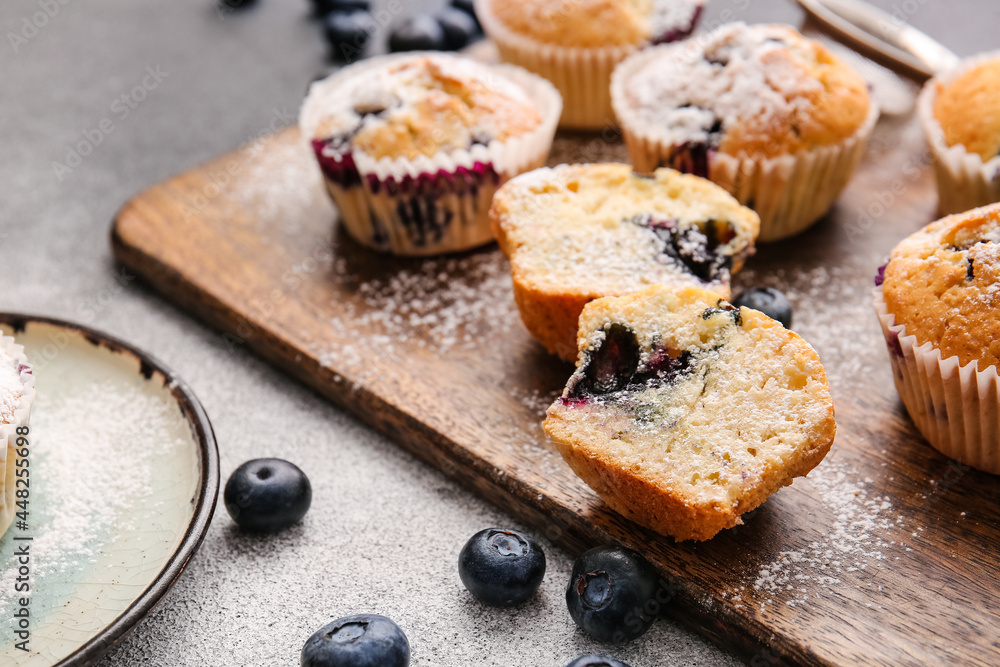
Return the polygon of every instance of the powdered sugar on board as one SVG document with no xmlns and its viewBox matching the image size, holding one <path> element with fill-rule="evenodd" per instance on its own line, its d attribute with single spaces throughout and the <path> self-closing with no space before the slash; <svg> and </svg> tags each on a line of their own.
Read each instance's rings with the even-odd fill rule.
<svg viewBox="0 0 1000 667">
<path fill-rule="evenodd" d="M 329 321 L 339 341 L 351 341 L 347 344 L 324 342 L 315 343 L 312 350 L 323 365 L 340 370 L 362 371 L 373 366 L 368 360 L 373 356 L 401 363 L 407 359 L 406 352 L 414 346 L 441 357 L 454 350 L 475 350 L 507 335 L 512 328 L 521 325 L 513 294 L 508 262 L 498 252 L 481 252 L 459 257 L 427 259 L 396 271 L 388 271 L 370 279 L 361 279 L 351 272 L 343 260 L 334 261 L 332 271 L 336 279 L 349 284 L 356 295 L 356 300 L 335 303 L 338 314 Z"/>
<path fill-rule="evenodd" d="M 796 484 L 820 501 L 823 515 L 819 518 L 822 537 L 796 549 L 781 551 L 776 558 L 761 565 L 743 587 L 731 592 L 737 598 L 752 590 L 755 603 L 765 607 L 771 604 L 802 606 L 842 592 L 844 586 L 861 587 L 860 580 L 870 582 L 878 570 L 889 566 L 907 554 L 905 521 L 888 496 L 877 489 L 872 479 L 861 476 L 855 467 L 830 458 Z"/>
<path fill-rule="evenodd" d="M 15 409 L 19 402 L 23 388 L 17 360 L 8 354 L 4 349 L 0 347 L 0 423 L 10 423 L 13 419 Z"/>
</svg>

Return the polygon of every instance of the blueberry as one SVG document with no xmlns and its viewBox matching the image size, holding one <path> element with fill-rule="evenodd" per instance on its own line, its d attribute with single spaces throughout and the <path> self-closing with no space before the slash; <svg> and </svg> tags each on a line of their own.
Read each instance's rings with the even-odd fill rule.
<svg viewBox="0 0 1000 667">
<path fill-rule="evenodd" d="M 300 520 L 306 514 L 311 502 L 311 486 L 307 477 L 297 466 L 284 460 L 271 458 L 250 460 L 236 469 L 227 481 L 224 492 L 224 502 L 228 512 L 239 526 L 252 531 L 269 532 L 280 530 Z"/>
<path fill-rule="evenodd" d="M 256 0 L 219 0 L 219 6 L 224 10 L 235 10 L 247 8 L 257 3 Z"/>
<path fill-rule="evenodd" d="M 472 16 L 463 11 L 453 8 L 446 8 L 435 16 L 444 31 L 446 44 L 449 49 L 456 50 L 463 48 L 474 41 L 479 33 L 479 28 Z"/>
<path fill-rule="evenodd" d="M 639 343 L 634 332 L 623 324 L 613 323 L 606 329 L 605 336 L 597 348 L 589 351 L 582 379 L 578 386 L 573 388 L 574 392 L 579 390 L 592 394 L 605 394 L 625 389 L 636 372 L 640 361 Z"/>
<path fill-rule="evenodd" d="M 481 30 L 481 26 L 475 11 L 474 0 L 451 0 L 450 5 L 453 7 L 466 13 L 472 17 L 476 24 L 478 29 Z"/>
<path fill-rule="evenodd" d="M 391 30 L 389 38 L 389 48 L 391 52 L 395 52 L 419 50 L 447 50 L 447 44 L 444 29 L 436 19 L 428 15 L 416 15 L 397 25 Z"/>
<path fill-rule="evenodd" d="M 368 0 L 313 0 L 314 13 L 318 16 L 325 16 L 330 13 L 336 11 L 370 11 L 372 3 Z"/>
<path fill-rule="evenodd" d="M 762 288 L 750 288 L 744 291 L 732 302 L 734 306 L 745 307 L 760 311 L 771 318 L 778 321 L 786 328 L 790 328 L 792 320 L 792 308 L 786 296 L 779 290 L 769 287 Z"/>
<path fill-rule="evenodd" d="M 594 655 L 584 655 L 572 662 L 566 667 L 630 667 L 627 664 L 610 658 Z"/>
<path fill-rule="evenodd" d="M 460 578 L 468 590 L 481 602 L 494 606 L 510 607 L 522 603 L 534 594 L 543 579 L 545 568 L 545 558 L 543 550 L 527 536 L 515 531 L 496 528 L 488 528 L 477 533 L 469 539 L 460 552 L 458 565 Z"/>
<path fill-rule="evenodd" d="M 663 591 L 658 587 L 659 578 L 653 566 L 641 555 L 631 550 L 619 547 L 599 547 L 586 552 L 575 561 L 566 593 L 566 599 L 570 614 L 579 627 L 595 639 L 605 642 L 620 642 L 637 638 L 648 630 L 663 604 L 669 599 L 667 591 Z"/>
<path fill-rule="evenodd" d="M 324 30 L 326 38 L 331 48 L 331 54 L 334 58 L 348 62 L 357 59 L 367 46 L 378 26 L 373 16 L 366 11 L 335 11 L 327 15 L 324 21 Z"/>
<path fill-rule="evenodd" d="M 394 622 L 385 616 L 370 614 L 361 614 L 338 619 L 320 629 L 307 640 L 301 652 L 301 667 L 408 667 L 410 659 L 410 649 L 406 636 Z"/>
</svg>

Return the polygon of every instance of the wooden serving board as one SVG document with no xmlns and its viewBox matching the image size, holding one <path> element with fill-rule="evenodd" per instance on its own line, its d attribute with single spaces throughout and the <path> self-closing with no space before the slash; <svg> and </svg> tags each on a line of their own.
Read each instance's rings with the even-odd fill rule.
<svg viewBox="0 0 1000 667">
<path fill-rule="evenodd" d="M 545 353 L 523 329 L 511 296 L 507 264 L 494 247 L 443 259 L 399 260 L 371 253 L 339 232 L 312 158 L 295 127 L 159 184 L 126 203 L 114 223 L 113 244 L 117 258 L 171 300 L 220 330 L 231 347 L 246 346 L 574 553 L 592 545 L 619 541 L 648 555 L 675 587 L 666 611 L 756 664 L 998 664 L 1000 479 L 951 463 L 920 440 L 896 396 L 887 355 L 871 304 L 871 277 L 896 241 L 933 219 L 936 195 L 918 126 L 911 118 L 881 121 L 862 167 L 829 217 L 796 239 L 761 247 L 735 285 L 770 284 L 787 291 L 796 309 L 794 327 L 820 351 L 833 384 L 839 431 L 833 451 L 818 469 L 775 495 L 740 526 L 703 543 L 678 543 L 645 531 L 610 511 L 566 466 L 545 439 L 539 423 L 573 369 Z M 559 135 L 550 162 L 627 160 L 615 131 Z"/>
</svg>

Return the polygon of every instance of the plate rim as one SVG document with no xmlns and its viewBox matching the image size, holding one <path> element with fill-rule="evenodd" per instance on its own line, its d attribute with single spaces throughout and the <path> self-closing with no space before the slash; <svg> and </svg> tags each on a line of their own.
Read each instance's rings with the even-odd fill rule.
<svg viewBox="0 0 1000 667">
<path fill-rule="evenodd" d="M 129 354 L 140 361 L 140 372 L 148 380 L 157 372 L 164 378 L 164 386 L 174 397 L 191 429 L 199 450 L 200 476 L 193 515 L 178 546 L 172 553 L 166 563 L 146 589 L 116 618 L 76 650 L 52 666 L 55 667 L 84 667 L 92 664 L 128 635 L 142 619 L 146 617 L 175 583 L 203 542 L 215 513 L 220 485 L 220 465 L 217 441 L 209 417 L 192 389 L 173 370 L 151 354 L 115 336 L 82 324 L 55 317 L 18 312 L 0 311 L 0 324 L 10 327 L 10 334 L 22 333 L 31 323 L 41 323 L 68 330 L 82 336 L 87 343 L 119 353 Z"/>
</svg>

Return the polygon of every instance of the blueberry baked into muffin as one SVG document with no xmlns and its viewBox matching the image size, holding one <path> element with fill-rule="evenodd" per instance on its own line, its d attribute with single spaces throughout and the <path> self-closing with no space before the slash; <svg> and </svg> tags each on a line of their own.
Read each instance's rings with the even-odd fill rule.
<svg viewBox="0 0 1000 667">
<path fill-rule="evenodd" d="M 875 304 L 890 356 L 896 387 L 912 420 L 929 443 L 943 453 L 979 469 L 1000 475 L 1000 384 L 997 373 L 1000 362 L 1000 236 L 1000 203 L 940 219 L 898 243 L 876 279 Z"/>
<path fill-rule="evenodd" d="M 348 232 L 360 243 L 380 251 L 403 255 L 427 255 L 465 250 L 492 241 L 487 212 L 496 189 L 510 177 L 544 164 L 550 148 L 561 106 L 558 92 L 545 80 L 512 66 L 491 66 L 448 55 L 417 53 L 370 59 L 354 65 L 312 85 L 300 115 L 300 125 L 317 158 L 327 186 Z"/>
<path fill-rule="evenodd" d="M 969 59 L 953 72 L 934 78 L 925 85 L 919 103 L 919 111 L 934 162 L 939 198 L 939 211 L 945 214 L 956 213 L 1000 201 L 1000 51 Z"/>
<path fill-rule="evenodd" d="M 598 297 L 626 294 L 656 284 L 706 286 L 728 298 L 730 277 L 753 251 L 759 218 L 710 181 L 663 168 L 648 176 L 637 175 L 625 164 L 587 164 L 543 168 L 520 176 L 507 183 L 496 195 L 489 215 L 502 252 L 510 259 L 515 299 L 527 329 L 551 352 L 569 361 L 575 360 L 578 318 L 586 303 Z"/>
<path fill-rule="evenodd" d="M 761 241 L 778 240 L 802 231 L 826 213 L 848 181 L 860 159 L 878 114 L 863 78 L 818 43 L 804 37 L 789 26 L 729 24 L 695 40 L 650 48 L 631 56 L 616 69 L 611 84 L 612 99 L 635 169 L 645 173 L 663 165 L 712 179 L 761 216 Z"/>
<path fill-rule="evenodd" d="M 485 30 L 497 45 L 503 60 L 521 66 L 550 80 L 562 94 L 565 102 L 560 126 L 593 130 L 614 124 L 609 93 L 610 76 L 615 66 L 631 53 L 646 45 L 681 40 L 694 31 L 706 0 L 476 0 L 476 10 Z"/>
<path fill-rule="evenodd" d="M 0 334 L 0 536 L 9 528 L 17 511 L 16 476 L 18 452 L 24 448 L 18 446 L 18 438 L 25 435 L 25 428 L 29 423 L 30 411 L 35 393 L 33 372 L 27 360 L 22 346 L 14 343 L 14 339 Z"/>
<path fill-rule="evenodd" d="M 707 289 L 655 286 L 627 296 L 597 299 L 586 306 L 580 320 L 578 364 L 562 395 L 548 410 L 544 428 L 570 466 L 613 509 L 643 526 L 680 540 L 705 540 L 740 522 L 740 516 L 761 504 L 768 496 L 818 465 L 830 449 L 836 432 L 833 406 L 825 372 L 815 351 L 802 338 L 756 310 L 735 307 Z"/>
</svg>

